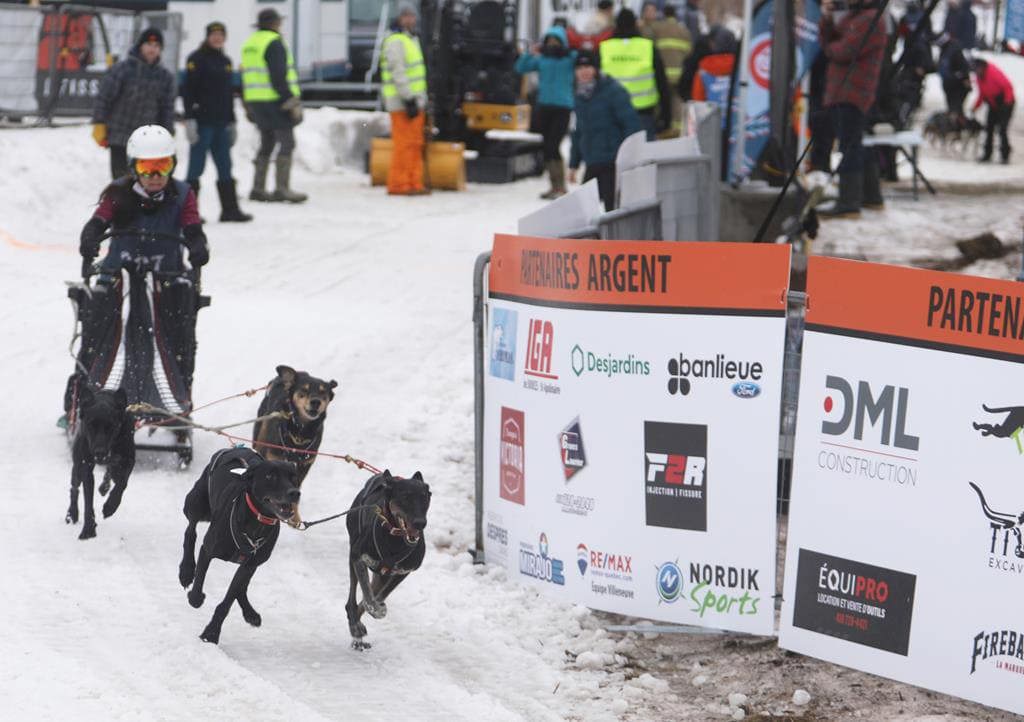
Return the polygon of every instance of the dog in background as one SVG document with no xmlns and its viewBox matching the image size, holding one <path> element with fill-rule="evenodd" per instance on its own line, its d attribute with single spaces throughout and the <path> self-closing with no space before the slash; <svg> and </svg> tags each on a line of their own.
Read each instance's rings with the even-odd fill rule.
<svg viewBox="0 0 1024 722">
<path fill-rule="evenodd" d="M 69 506 L 65 521 L 70 524 L 78 523 L 79 516 L 79 487 L 84 486 L 85 517 L 79 539 L 85 540 L 96 536 L 96 523 L 94 507 L 94 469 L 96 464 L 106 465 L 103 481 L 99 488 L 101 496 L 111 492 L 102 509 L 104 518 L 108 518 L 118 509 L 135 461 L 134 424 L 127 410 L 127 396 L 124 390 L 94 390 L 83 382 L 78 385 L 78 395 L 76 407 L 76 430 L 72 446 L 72 469 Z"/>
<path fill-rule="evenodd" d="M 938 111 L 931 114 L 927 119 L 924 126 L 923 135 L 933 147 L 940 147 L 944 149 L 958 149 L 965 154 L 971 145 L 977 148 L 983 127 L 976 119 L 944 111 Z"/>
<path fill-rule="evenodd" d="M 203 586 L 211 559 L 219 559 L 239 565 L 222 602 L 215 608 L 213 616 L 200 636 L 203 641 L 218 644 L 223 623 L 234 601 L 238 601 L 246 622 L 255 627 L 261 626 L 261 616 L 252 606 L 247 595 L 248 586 L 257 568 L 270 558 L 280 532 L 279 521 L 288 521 L 300 497 L 295 466 L 289 462 L 266 460 L 249 448 L 221 449 L 214 455 L 185 499 L 183 510 L 188 522 L 184 536 L 183 555 L 179 568 L 179 581 L 185 589 L 192 587 L 187 596 L 190 606 L 200 608 L 205 600 Z M 210 522 L 196 560 L 195 553 L 197 535 L 196 526 L 199 521 Z"/>
<path fill-rule="evenodd" d="M 368 630 L 360 620 L 364 611 L 377 620 L 387 615 L 385 599 L 412 572 L 419 568 L 425 555 L 425 542 L 422 532 L 426 525 L 426 515 L 430 504 L 431 492 L 418 471 L 409 479 L 393 476 L 386 470 L 370 478 L 354 500 L 346 520 L 349 538 L 350 591 L 346 609 L 353 649 L 361 651 L 372 647 L 364 639 Z M 362 601 L 356 603 L 357 583 L 362 595 Z"/>
<path fill-rule="evenodd" d="M 276 412 L 285 412 L 287 417 L 255 422 L 253 431 L 254 449 L 268 460 L 290 461 L 296 465 L 298 473 L 297 486 L 301 485 L 315 460 L 322 438 L 327 409 L 334 397 L 334 390 L 338 385 L 335 380 L 326 381 L 284 365 L 276 366 L 277 375 L 271 382 L 257 412 L 260 417 Z M 297 505 L 290 523 L 294 526 L 301 522 Z M 274 447 L 288 447 L 297 451 L 288 451 Z"/>
</svg>

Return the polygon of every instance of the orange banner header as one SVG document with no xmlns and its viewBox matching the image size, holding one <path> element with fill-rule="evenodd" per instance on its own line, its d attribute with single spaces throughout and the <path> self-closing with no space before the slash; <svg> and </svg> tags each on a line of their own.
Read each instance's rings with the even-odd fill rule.
<svg viewBox="0 0 1024 722">
<path fill-rule="evenodd" d="M 681 310 L 785 314 L 791 250 L 788 245 L 737 243 L 575 240 L 526 237 L 496 234 L 490 266 L 490 294 L 495 297 L 557 305 L 626 310 Z"/>
<path fill-rule="evenodd" d="M 911 345 L 982 351 L 983 355 L 1024 357 L 1024 284 L 959 274 L 813 256 L 809 261 L 807 324 L 855 332 L 859 335 L 911 341 Z"/>
</svg>

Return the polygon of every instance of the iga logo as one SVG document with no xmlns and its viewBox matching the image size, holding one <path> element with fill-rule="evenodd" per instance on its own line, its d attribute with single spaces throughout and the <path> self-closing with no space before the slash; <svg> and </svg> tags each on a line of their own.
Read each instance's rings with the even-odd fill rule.
<svg viewBox="0 0 1024 722">
<path fill-rule="evenodd" d="M 1024 562 L 1016 560 L 1024 560 L 1024 540 L 1022 540 L 1022 525 L 1024 525 L 1024 511 L 1018 514 L 993 511 L 987 504 L 981 489 L 970 481 L 969 486 L 975 491 L 980 501 L 982 513 L 989 523 L 991 534 L 988 551 L 989 555 L 988 566 L 993 569 L 1015 573 L 1024 573 Z"/>
<path fill-rule="evenodd" d="M 552 352 L 554 340 L 553 324 L 549 321 L 538 319 L 530 319 L 528 326 L 527 345 L 524 373 L 528 375 L 548 379 L 557 380 L 559 375 L 552 373 Z"/>
<path fill-rule="evenodd" d="M 588 565 L 589 555 L 588 547 L 585 544 L 581 543 L 577 546 L 577 563 L 581 576 L 585 576 Z"/>
<path fill-rule="evenodd" d="M 490 339 L 490 374 L 495 377 L 510 380 L 514 380 L 516 348 L 517 311 L 508 309 L 496 308 L 492 310 L 492 317 Z"/>
<path fill-rule="evenodd" d="M 1019 454 L 1024 454 L 1024 445 L 1021 438 L 1021 432 L 1024 425 L 1024 406 L 1014 406 L 990 408 L 982 403 L 983 410 L 991 414 L 1007 414 L 1002 422 L 997 424 L 973 422 L 972 425 L 974 429 L 981 432 L 983 437 L 992 436 L 999 438 L 1013 438 Z"/>
<path fill-rule="evenodd" d="M 740 398 L 754 398 L 760 393 L 760 387 L 755 382 L 762 379 L 764 372 L 763 365 L 757 361 L 737 361 L 728 359 L 725 354 L 717 354 L 712 358 L 702 358 L 689 359 L 682 352 L 670 359 L 667 365 L 669 376 L 667 387 L 669 395 L 688 395 L 692 388 L 692 382 L 705 379 L 716 380 L 738 381 L 732 387 L 733 393 Z"/>
<path fill-rule="evenodd" d="M 908 655 L 916 582 L 915 575 L 803 549 L 799 552 L 792 626 L 904 656 Z"/>
<path fill-rule="evenodd" d="M 566 483 L 586 466 L 586 461 L 579 418 L 577 416 L 559 435 L 559 444 L 562 464 Z"/>
<path fill-rule="evenodd" d="M 501 415 L 499 454 L 500 458 L 499 473 L 501 498 L 523 505 L 525 504 L 525 421 L 524 412 L 502 406 Z"/>
<path fill-rule="evenodd" d="M 677 562 L 665 562 L 657 568 L 656 585 L 659 598 L 659 603 L 663 602 L 671 604 L 678 600 L 681 595 L 683 586 L 682 574 Z"/>
<path fill-rule="evenodd" d="M 644 480 L 646 504 L 646 525 L 698 531 L 707 531 L 707 426 L 701 425 L 667 423 L 644 421 Z"/>
<path fill-rule="evenodd" d="M 548 539 L 545 533 L 540 533 L 538 545 L 538 553 L 534 553 L 531 544 L 520 542 L 520 573 L 537 579 L 558 585 L 565 585 L 563 561 L 550 556 Z"/>
<path fill-rule="evenodd" d="M 994 662 L 995 668 L 1018 674 L 1024 674 L 1024 631 L 1007 630 L 979 632 L 973 639 L 970 674 L 975 673 L 979 659 L 983 661 L 993 657 L 1004 657 L 1019 660 L 1019 663 L 999 659 Z"/>
<path fill-rule="evenodd" d="M 824 419 L 820 428 L 823 434 L 841 436 L 847 432 L 852 422 L 854 426 L 853 438 L 859 441 L 864 439 L 866 421 L 873 429 L 877 426 L 879 444 L 886 446 L 892 446 L 909 451 L 917 451 L 919 447 L 919 437 L 907 433 L 907 418 L 909 406 L 909 389 L 901 386 L 898 390 L 892 385 L 885 385 L 879 393 L 875 395 L 867 381 L 858 381 L 856 393 L 848 380 L 835 376 L 826 376 L 826 389 L 836 391 L 837 395 L 827 394 L 823 405 L 826 415 L 834 416 L 833 411 L 837 409 L 836 402 L 839 401 L 840 418 L 836 420 Z"/>
</svg>

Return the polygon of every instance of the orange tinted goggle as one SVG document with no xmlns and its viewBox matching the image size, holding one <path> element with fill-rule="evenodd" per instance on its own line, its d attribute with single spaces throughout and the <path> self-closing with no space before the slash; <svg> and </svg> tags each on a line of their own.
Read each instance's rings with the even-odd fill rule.
<svg viewBox="0 0 1024 722">
<path fill-rule="evenodd" d="M 169 176 L 173 170 L 174 166 L 174 161 L 173 157 L 164 157 L 166 158 L 143 159 L 139 159 L 135 161 L 135 169 L 138 175 L 150 175 Z"/>
</svg>

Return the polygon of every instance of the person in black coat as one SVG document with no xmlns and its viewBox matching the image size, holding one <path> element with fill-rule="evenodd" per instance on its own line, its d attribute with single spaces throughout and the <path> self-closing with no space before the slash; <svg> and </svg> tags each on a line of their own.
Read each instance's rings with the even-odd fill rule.
<svg viewBox="0 0 1024 722">
<path fill-rule="evenodd" d="M 187 181 L 198 197 L 200 186 L 200 178 L 204 170 L 207 153 L 211 154 L 217 169 L 217 187 L 222 210 L 220 220 L 238 222 L 251 221 L 252 216 L 241 211 L 238 204 L 235 181 L 232 176 L 231 147 L 238 136 L 234 108 L 233 73 L 232 61 L 223 52 L 226 36 L 226 27 L 221 22 L 213 22 L 206 26 L 206 38 L 202 45 L 187 58 L 183 95 L 187 137 L 191 145 Z"/>
</svg>

